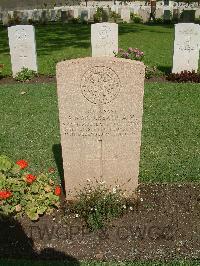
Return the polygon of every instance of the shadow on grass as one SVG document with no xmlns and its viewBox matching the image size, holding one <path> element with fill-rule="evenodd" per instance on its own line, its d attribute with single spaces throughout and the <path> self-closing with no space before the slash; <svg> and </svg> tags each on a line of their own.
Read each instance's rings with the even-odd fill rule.
<svg viewBox="0 0 200 266">
<path fill-rule="evenodd" d="M 71 24 L 53 23 L 49 23 L 51 24 L 43 25 L 38 25 L 36 26 L 36 30 L 37 50 L 39 55 L 47 55 L 52 53 L 52 51 L 62 50 L 64 48 L 76 48 L 89 49 L 90 45 L 90 25 L 80 24 Z"/>
<path fill-rule="evenodd" d="M 0 216 L 0 259 L 5 259 L 24 260 L 22 259 L 38 261 L 43 260 L 52 260 L 56 261 L 63 260 L 70 263 L 69 265 L 73 265 L 76 266 L 80 265 L 77 259 L 62 252 L 57 251 L 52 248 L 46 248 L 39 252 L 34 250 L 34 243 L 32 239 L 35 230 L 32 230 L 32 226 L 29 226 L 29 230 L 27 230 L 27 234 L 25 233 L 23 228 L 21 224 L 15 219 L 2 214 Z M 36 225 L 35 222 L 33 227 L 37 227 L 37 223 Z M 10 265 L 7 262 L 6 265 Z M 31 261 L 30 264 L 31 266 Z"/>
<path fill-rule="evenodd" d="M 64 180 L 64 175 L 63 164 L 62 153 L 62 149 L 61 144 L 54 144 L 52 147 L 53 155 L 54 153 L 54 158 L 56 163 L 60 178 L 61 184 L 64 194 L 65 196 L 66 194 Z"/>
<path fill-rule="evenodd" d="M 167 66 L 159 66 L 157 67 L 158 69 L 159 70 L 166 75 L 170 74 L 172 70 L 172 68 Z"/>
</svg>

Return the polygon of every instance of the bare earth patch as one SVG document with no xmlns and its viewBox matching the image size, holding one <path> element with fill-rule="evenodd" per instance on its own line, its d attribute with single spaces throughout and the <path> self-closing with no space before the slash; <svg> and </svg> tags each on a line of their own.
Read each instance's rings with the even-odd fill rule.
<svg viewBox="0 0 200 266">
<path fill-rule="evenodd" d="M 200 258 L 200 184 L 166 184 L 160 185 L 144 184 L 140 185 L 140 195 L 138 203 L 133 210 L 128 210 L 127 214 L 109 224 L 107 227 L 95 232 L 90 232 L 86 229 L 85 224 L 80 218 L 65 216 L 65 209 L 60 210 L 49 216 L 41 217 L 39 222 L 32 222 L 25 218 L 18 219 L 18 222 L 2 220 L 0 228 L 1 239 L 0 246 L 0 257 L 5 258 L 28 258 L 33 257 L 45 259 L 61 259 L 65 258 L 79 260 L 101 260 L 105 261 L 112 260 L 116 261 L 149 260 L 195 259 Z"/>
</svg>

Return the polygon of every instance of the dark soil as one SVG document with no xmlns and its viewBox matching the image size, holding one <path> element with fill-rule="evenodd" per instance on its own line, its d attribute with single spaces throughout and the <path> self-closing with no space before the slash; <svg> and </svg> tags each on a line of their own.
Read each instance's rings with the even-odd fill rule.
<svg viewBox="0 0 200 266">
<path fill-rule="evenodd" d="M 103 229 L 95 232 L 89 232 L 86 228 L 84 223 L 80 218 L 65 216 L 63 211 L 60 210 L 49 216 L 44 216 L 37 222 L 32 222 L 25 218 L 18 219 L 18 221 L 10 220 L 2 220 L 0 224 L 0 257 L 11 258 L 29 258 L 31 257 L 43 259 L 71 259 L 78 263 L 79 260 L 101 260 L 105 261 L 110 260 L 118 261 L 149 260 L 200 259 L 200 184 L 183 184 L 185 185 L 172 184 L 154 185 L 142 184 L 139 189 L 140 194 L 138 203 L 133 210 L 129 210 L 124 216 L 114 221 Z"/>
<path fill-rule="evenodd" d="M 21 82 L 17 81 L 11 77 L 5 77 L 0 79 L 0 85 L 9 84 L 17 84 L 22 83 L 20 84 L 24 83 L 27 84 L 44 83 L 55 83 L 56 81 L 56 77 L 54 76 L 38 75 L 38 76 L 33 78 L 33 79 L 25 81 L 26 82 Z"/>
<path fill-rule="evenodd" d="M 27 80 L 27 81 L 23 83 L 27 84 L 44 83 L 56 83 L 56 77 L 54 76 L 39 75 L 31 80 Z M 21 84 L 24 82 L 20 82 L 15 80 L 11 77 L 3 77 L 5 78 L 0 78 L 0 85 L 9 84 Z M 165 76 L 161 76 L 163 77 L 153 77 L 149 79 L 145 79 L 146 84 L 147 83 L 156 82 L 170 82 L 168 81 L 167 81 Z"/>
</svg>

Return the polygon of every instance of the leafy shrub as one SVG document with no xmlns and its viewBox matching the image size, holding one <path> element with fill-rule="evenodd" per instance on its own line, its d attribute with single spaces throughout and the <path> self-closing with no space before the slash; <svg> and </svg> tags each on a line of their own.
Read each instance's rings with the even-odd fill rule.
<svg viewBox="0 0 200 266">
<path fill-rule="evenodd" d="M 111 11 L 110 9 L 110 18 L 113 19 L 114 22 L 117 22 L 118 19 L 120 19 L 120 15 L 118 14 L 114 11 Z"/>
<path fill-rule="evenodd" d="M 16 74 L 15 79 L 16 80 L 21 82 L 25 82 L 25 81 L 33 79 L 36 75 L 37 77 L 37 73 L 34 71 L 27 68 L 23 67 L 21 71 Z"/>
<path fill-rule="evenodd" d="M 26 214 L 32 221 L 38 220 L 40 215 L 47 214 L 51 213 L 55 207 L 59 207 L 59 196 L 61 192 L 61 188 L 55 184 L 55 182 L 50 178 L 50 174 L 46 175 L 40 174 L 36 177 L 25 170 L 28 166 L 27 162 L 23 160 L 20 160 L 14 163 L 7 157 L 2 155 L 0 158 L 0 214 L 7 215 L 22 215 Z"/>
<path fill-rule="evenodd" d="M 94 22 L 102 22 L 102 18 L 103 8 L 102 7 L 98 7 L 94 15 Z"/>
<path fill-rule="evenodd" d="M 124 49 L 119 48 L 118 53 L 115 53 L 115 57 L 120 58 L 130 59 L 133 60 L 142 61 L 144 57 L 144 52 L 141 51 L 137 48 L 130 48 L 132 47 L 128 48 L 127 50 L 122 50 Z"/>
<path fill-rule="evenodd" d="M 158 70 L 156 66 L 150 67 L 152 66 L 146 66 L 145 71 L 145 78 L 149 79 L 153 77 L 158 77 L 163 75 L 163 73 L 159 70 Z"/>
<path fill-rule="evenodd" d="M 154 21 L 154 23 L 159 24 L 163 24 L 164 20 L 163 22 L 163 18 L 156 18 Z"/>
<path fill-rule="evenodd" d="M 87 184 L 81 191 L 77 192 L 78 194 L 77 201 L 73 204 L 72 209 L 74 213 L 84 219 L 91 230 L 96 230 L 103 227 L 108 222 L 112 219 L 121 216 L 125 211 L 128 207 L 131 211 L 133 209 L 132 202 L 128 202 L 123 196 L 122 190 L 116 186 L 112 190 L 108 188 L 104 182 L 97 182 L 95 184 L 88 180 Z"/>
<path fill-rule="evenodd" d="M 179 82 L 177 83 L 185 82 L 189 82 L 200 83 L 200 73 L 196 73 L 195 71 L 183 71 L 180 73 L 172 73 L 167 76 L 167 80 L 174 82 Z"/>
<path fill-rule="evenodd" d="M 143 21 L 141 17 L 133 13 L 131 13 L 130 18 L 131 16 L 131 20 L 135 23 L 142 23 Z"/>
</svg>

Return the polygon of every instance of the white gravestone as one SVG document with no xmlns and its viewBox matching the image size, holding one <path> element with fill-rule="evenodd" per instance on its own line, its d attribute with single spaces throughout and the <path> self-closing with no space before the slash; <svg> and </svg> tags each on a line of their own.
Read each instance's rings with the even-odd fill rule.
<svg viewBox="0 0 200 266">
<path fill-rule="evenodd" d="M 130 8 L 128 7 L 129 8 L 126 7 L 124 8 L 122 8 L 121 11 L 121 17 L 123 20 L 124 21 L 128 23 L 130 22 Z"/>
<path fill-rule="evenodd" d="M 13 26 L 8 28 L 9 43 L 12 67 L 13 76 L 16 76 L 17 72 L 22 71 L 20 70 L 24 67 L 37 72 L 37 59 L 36 50 L 35 35 L 35 31 L 33 26 L 31 25 L 20 25 L 16 26 Z"/>
<path fill-rule="evenodd" d="M 114 56 L 114 52 L 118 52 L 118 25 L 115 23 L 95 23 L 97 24 L 92 24 L 91 29 L 91 35 L 92 53 L 92 57 L 110 56 Z"/>
<path fill-rule="evenodd" d="M 200 37 L 200 27 L 198 24 L 188 23 L 181 23 L 175 25 L 175 35 L 174 48 L 173 63 L 173 67 L 172 72 L 175 73 L 179 73 L 184 70 L 197 72 L 198 68 L 199 53 Z"/>
</svg>

